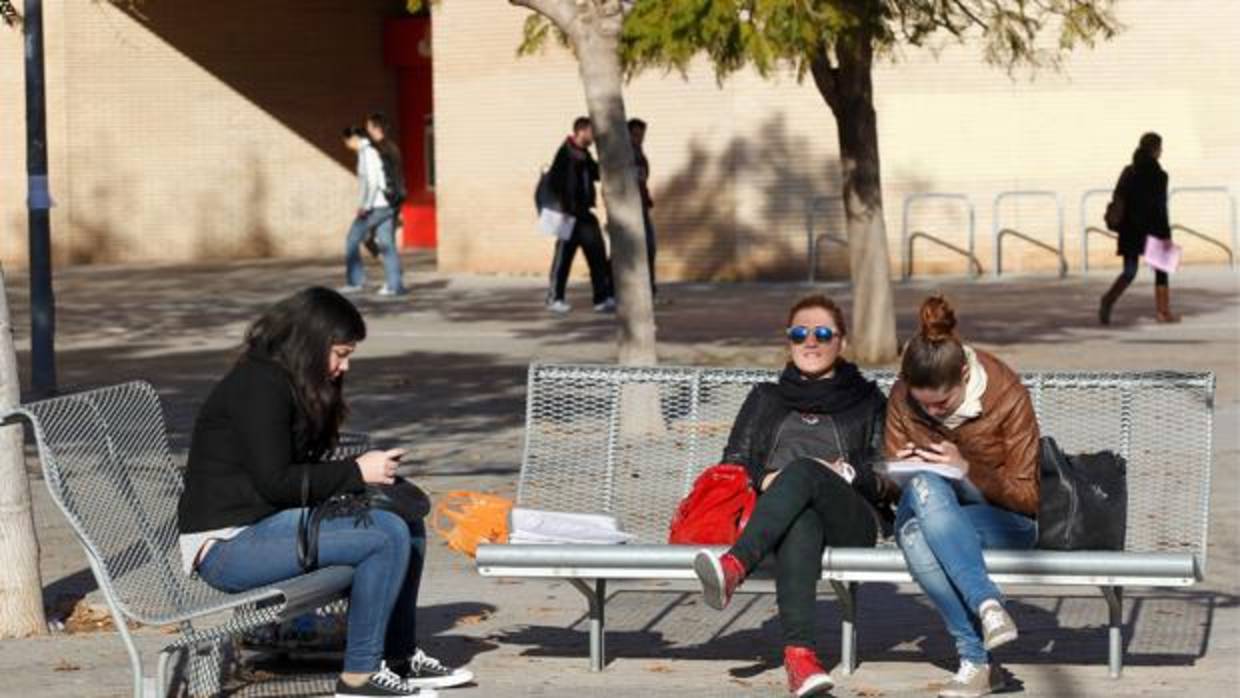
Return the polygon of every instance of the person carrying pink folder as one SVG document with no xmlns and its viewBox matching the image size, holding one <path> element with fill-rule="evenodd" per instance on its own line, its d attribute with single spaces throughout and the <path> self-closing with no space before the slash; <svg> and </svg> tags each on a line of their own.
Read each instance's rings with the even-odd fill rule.
<svg viewBox="0 0 1240 698">
<path fill-rule="evenodd" d="M 1116 186 L 1107 216 L 1108 227 L 1118 232 L 1117 254 L 1123 258 L 1123 270 L 1100 300 L 1099 320 L 1102 325 L 1109 325 L 1114 305 L 1136 276 L 1139 259 L 1144 255 L 1155 272 L 1155 294 L 1156 320 L 1161 323 L 1178 323 L 1179 317 L 1170 311 L 1168 272 L 1178 267 L 1178 248 L 1172 243 L 1167 207 L 1168 175 L 1159 164 L 1162 148 L 1162 139 L 1157 133 L 1149 132 L 1142 135 L 1130 165 L 1124 168 Z"/>
</svg>

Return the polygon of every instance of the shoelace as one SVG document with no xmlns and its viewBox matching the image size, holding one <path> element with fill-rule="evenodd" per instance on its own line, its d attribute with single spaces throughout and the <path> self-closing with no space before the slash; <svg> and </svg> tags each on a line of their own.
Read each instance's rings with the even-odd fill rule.
<svg viewBox="0 0 1240 698">
<path fill-rule="evenodd" d="M 396 690 L 402 690 L 406 689 L 404 680 L 389 668 L 384 665 L 379 672 L 372 676 L 371 681 L 380 687 Z"/>
<path fill-rule="evenodd" d="M 972 681 L 981 671 L 980 666 L 967 661 L 962 661 L 957 673 L 953 678 L 954 683 L 966 684 Z"/>
<path fill-rule="evenodd" d="M 425 654 L 420 648 L 411 659 L 411 665 L 414 671 L 421 671 L 424 669 L 429 669 L 435 672 L 442 673 L 450 673 L 448 668 L 435 658 Z"/>
<path fill-rule="evenodd" d="M 1001 612 L 996 609 L 992 609 L 987 611 L 982 619 L 983 625 L 987 631 L 991 631 L 999 629 L 1004 623 L 1004 619 Z"/>
</svg>

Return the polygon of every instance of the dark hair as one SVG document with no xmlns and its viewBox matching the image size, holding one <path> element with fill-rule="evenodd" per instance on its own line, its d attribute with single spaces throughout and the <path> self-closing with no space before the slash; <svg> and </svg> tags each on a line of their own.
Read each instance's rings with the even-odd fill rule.
<svg viewBox="0 0 1240 698">
<path fill-rule="evenodd" d="M 808 308 L 819 308 L 829 312 L 841 338 L 848 334 L 843 311 L 832 300 L 821 294 L 814 294 L 799 299 L 790 310 L 787 317 L 786 326 L 790 326 L 798 312 Z"/>
<path fill-rule="evenodd" d="M 1136 162 L 1139 158 L 1144 157 L 1153 158 L 1156 150 L 1160 149 L 1162 144 L 1162 139 L 1160 135 L 1154 132 L 1147 132 L 1140 137 L 1138 146 L 1133 155 L 1133 161 Z"/>
<path fill-rule="evenodd" d="M 647 123 L 643 120 L 639 118 L 633 118 L 626 122 L 629 130 L 637 129 L 645 131 L 647 128 Z"/>
<path fill-rule="evenodd" d="M 583 116 L 579 116 L 574 120 L 572 128 L 573 133 L 576 133 L 587 128 L 592 128 L 592 123 L 589 117 Z"/>
<path fill-rule="evenodd" d="M 366 124 L 372 124 L 382 131 L 385 137 L 390 130 L 390 122 L 384 113 L 379 110 L 368 115 L 366 119 Z"/>
<path fill-rule="evenodd" d="M 354 137 L 366 137 L 366 133 L 365 130 L 357 126 L 347 126 L 342 131 L 341 135 L 343 139 L 348 139 Z"/>
<path fill-rule="evenodd" d="M 321 287 L 310 287 L 280 301 L 271 307 L 248 328 L 245 338 L 245 356 L 269 360 L 281 366 L 288 374 L 301 413 L 295 427 L 295 441 L 303 454 L 314 461 L 326 454 L 335 444 L 347 410 L 342 393 L 342 378 L 332 379 L 329 374 L 329 355 L 332 345 L 361 342 L 366 336 L 365 321 L 351 302 L 336 291 Z"/>
<path fill-rule="evenodd" d="M 928 297 L 922 304 L 919 313 L 920 325 L 917 333 L 904 348 L 900 376 L 910 387 L 935 389 L 955 386 L 960 384 L 966 360 L 964 349 L 956 330 L 957 321 L 954 310 L 948 301 L 941 295 Z"/>
</svg>

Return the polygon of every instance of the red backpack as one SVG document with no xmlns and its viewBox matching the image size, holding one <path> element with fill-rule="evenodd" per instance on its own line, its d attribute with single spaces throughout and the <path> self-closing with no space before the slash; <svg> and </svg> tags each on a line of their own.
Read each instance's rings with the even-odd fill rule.
<svg viewBox="0 0 1240 698">
<path fill-rule="evenodd" d="M 698 476 L 689 494 L 681 501 L 672 520 L 669 535 L 669 544 L 728 545 L 735 543 L 753 511 L 758 496 L 750 483 L 746 468 L 735 464 L 719 464 L 706 469 Z"/>
</svg>

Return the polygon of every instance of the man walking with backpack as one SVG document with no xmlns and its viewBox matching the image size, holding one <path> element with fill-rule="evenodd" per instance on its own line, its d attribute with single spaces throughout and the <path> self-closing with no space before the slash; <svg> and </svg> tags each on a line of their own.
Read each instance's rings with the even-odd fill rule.
<svg viewBox="0 0 1240 698">
<path fill-rule="evenodd" d="M 557 313 L 567 313 L 572 308 L 565 300 L 566 285 L 577 248 L 583 249 L 589 267 L 593 292 L 593 303 L 595 312 L 614 312 L 615 304 L 610 265 L 600 225 L 592 210 L 596 204 L 595 182 L 599 180 L 599 166 L 589 151 L 593 141 L 592 125 L 588 117 L 579 117 L 574 122 L 571 134 L 560 147 L 546 176 L 550 196 L 561 212 L 574 217 L 575 222 L 571 233 L 567 239 L 557 239 L 550 274 L 550 285 L 547 301 L 548 310 Z"/>
<path fill-rule="evenodd" d="M 354 126 L 343 129 L 342 137 L 347 147 L 357 153 L 357 169 L 360 191 L 357 213 L 347 235 L 346 248 L 346 285 L 340 290 L 347 293 L 361 292 L 364 288 L 365 272 L 359 249 L 366 237 L 373 232 L 379 249 L 385 273 L 385 283 L 378 291 L 379 296 L 396 296 L 404 293 L 401 264 L 394 237 L 394 210 L 385 193 L 387 186 L 380 155 L 361 128 Z"/>
</svg>

